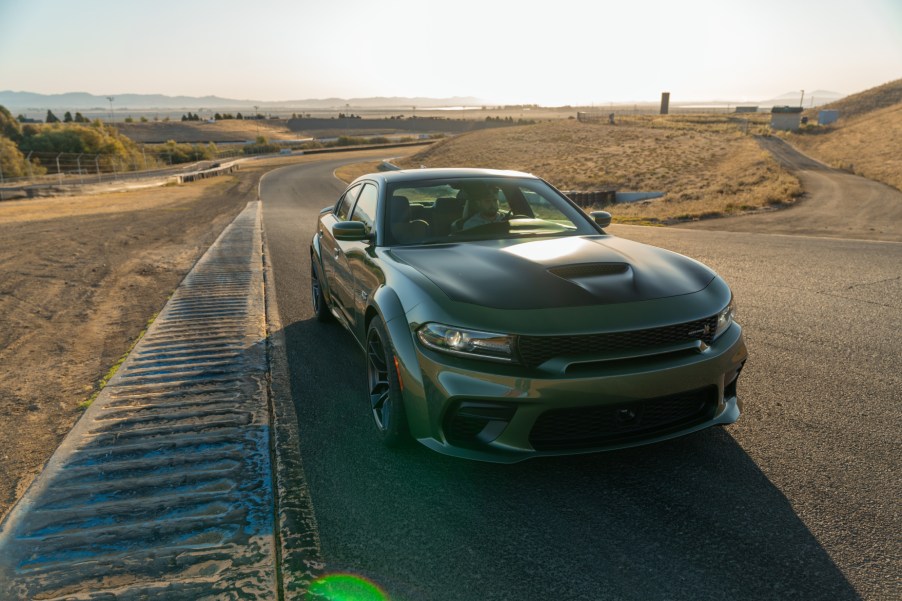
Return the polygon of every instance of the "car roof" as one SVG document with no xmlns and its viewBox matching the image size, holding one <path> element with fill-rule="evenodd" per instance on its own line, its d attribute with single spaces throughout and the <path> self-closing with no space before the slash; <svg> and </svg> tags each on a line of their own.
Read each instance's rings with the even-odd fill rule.
<svg viewBox="0 0 902 601">
<path fill-rule="evenodd" d="M 484 177 L 502 177 L 539 179 L 531 174 L 516 171 L 475 168 L 422 168 L 371 173 L 358 177 L 355 182 L 363 180 L 374 180 L 384 182 L 385 184 L 438 179 L 473 178 Z"/>
</svg>

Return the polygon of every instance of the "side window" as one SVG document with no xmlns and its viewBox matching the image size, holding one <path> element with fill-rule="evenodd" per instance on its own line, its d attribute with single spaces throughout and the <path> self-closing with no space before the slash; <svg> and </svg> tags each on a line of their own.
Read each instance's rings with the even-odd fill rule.
<svg viewBox="0 0 902 601">
<path fill-rule="evenodd" d="M 378 194 L 375 186 L 371 184 L 366 184 L 359 196 L 350 220 L 363 222 L 367 227 L 367 232 L 372 232 L 374 227 L 376 215 Z"/>
<path fill-rule="evenodd" d="M 348 190 L 340 199 L 335 212 L 336 218 L 340 221 L 347 221 L 350 210 L 361 188 L 362 184 L 359 184 Z"/>
<path fill-rule="evenodd" d="M 499 212 L 503 214 L 510 212 L 510 205 L 503 189 L 498 189 L 495 196 L 498 201 L 499 208 Z"/>
</svg>

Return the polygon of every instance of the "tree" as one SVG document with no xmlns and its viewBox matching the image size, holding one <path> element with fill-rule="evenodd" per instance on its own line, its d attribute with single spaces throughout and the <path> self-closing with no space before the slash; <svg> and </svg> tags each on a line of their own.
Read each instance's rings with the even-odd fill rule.
<svg viewBox="0 0 902 601">
<path fill-rule="evenodd" d="M 0 136 L 4 136 L 17 143 L 22 137 L 22 127 L 20 121 L 13 118 L 10 111 L 0 104 Z"/>
<path fill-rule="evenodd" d="M 5 137 L 0 137 L 0 172 L 2 172 L 4 178 L 15 178 L 27 176 L 27 164 L 24 156 L 13 141 Z"/>
<path fill-rule="evenodd" d="M 69 123 L 73 122 L 73 118 L 71 113 L 70 111 L 66 111 L 64 115 L 63 122 L 68 123 Z"/>
<path fill-rule="evenodd" d="M 83 116 L 80 112 L 76 112 L 74 120 L 77 123 L 89 123 L 89 120 Z"/>
<path fill-rule="evenodd" d="M 55 123 L 38 127 L 32 125 L 24 126 L 19 148 L 22 152 L 92 154 L 101 155 L 101 165 L 112 167 L 114 160 L 118 166 L 122 164 L 135 166 L 143 162 L 143 156 L 137 145 L 126 137 L 119 134 L 115 128 L 105 126 L 99 120 L 90 125 Z"/>
<path fill-rule="evenodd" d="M 46 123 L 58 123 L 60 122 L 59 118 L 54 115 L 51 110 L 48 109 L 47 114 L 45 120 Z"/>
</svg>

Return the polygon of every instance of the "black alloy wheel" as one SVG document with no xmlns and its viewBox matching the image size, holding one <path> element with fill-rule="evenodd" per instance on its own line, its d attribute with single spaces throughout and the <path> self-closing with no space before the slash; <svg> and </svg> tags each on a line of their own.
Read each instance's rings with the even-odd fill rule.
<svg viewBox="0 0 902 601">
<path fill-rule="evenodd" d="M 381 318 L 375 317 L 369 325 L 366 344 L 367 379 L 369 395 L 374 420 L 385 446 L 397 447 L 408 441 L 409 436 L 400 383 L 390 341 Z"/>
</svg>

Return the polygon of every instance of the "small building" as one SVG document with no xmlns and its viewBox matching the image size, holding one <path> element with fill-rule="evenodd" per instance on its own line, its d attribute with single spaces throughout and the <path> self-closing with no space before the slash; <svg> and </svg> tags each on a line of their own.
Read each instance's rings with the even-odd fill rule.
<svg viewBox="0 0 902 601">
<path fill-rule="evenodd" d="M 775 130 L 790 131 L 794 131 L 799 129 L 801 120 L 802 107 L 780 106 L 774 106 L 771 110 L 771 128 Z"/>
<path fill-rule="evenodd" d="M 820 110 L 818 114 L 818 124 L 823 126 L 831 124 L 837 121 L 839 117 L 839 110 Z"/>
</svg>

